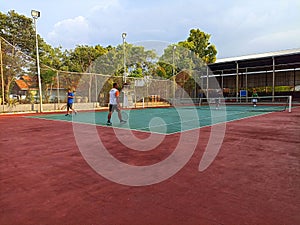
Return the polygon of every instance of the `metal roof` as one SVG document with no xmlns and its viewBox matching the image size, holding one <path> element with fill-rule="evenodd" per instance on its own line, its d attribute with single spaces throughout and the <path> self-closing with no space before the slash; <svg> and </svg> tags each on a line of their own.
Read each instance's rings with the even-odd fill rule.
<svg viewBox="0 0 300 225">
<path fill-rule="evenodd" d="M 296 49 L 286 50 L 266 53 L 258 54 L 227 58 L 217 59 L 215 63 L 208 65 L 211 71 L 215 74 L 225 74 L 236 73 L 237 65 L 238 65 L 238 72 L 253 71 L 261 71 L 272 70 L 273 66 L 273 58 L 275 64 L 276 70 L 285 69 L 291 69 L 300 68 L 300 48 Z"/>
</svg>

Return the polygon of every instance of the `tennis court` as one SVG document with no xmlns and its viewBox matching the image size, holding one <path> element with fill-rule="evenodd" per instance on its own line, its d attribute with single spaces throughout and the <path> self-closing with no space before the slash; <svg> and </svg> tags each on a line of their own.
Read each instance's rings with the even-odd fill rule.
<svg viewBox="0 0 300 225">
<path fill-rule="evenodd" d="M 130 110 L 128 123 L 121 133 L 116 133 L 115 129 L 105 126 L 107 112 L 82 112 L 72 117 L 67 117 L 63 114 L 20 115 L 0 116 L 0 137 L 1 156 L 0 173 L 1 181 L 0 196 L 1 212 L 0 223 L 8 225 L 13 224 L 140 224 L 208 224 L 213 225 L 228 224 L 280 224 L 293 225 L 299 223 L 300 181 L 299 150 L 300 107 L 294 107 L 291 114 L 283 110 L 278 112 L 234 110 L 234 106 L 227 111 L 225 135 L 219 153 L 209 167 L 202 172 L 198 170 L 199 163 L 203 158 L 213 130 L 216 125 L 212 125 L 212 120 L 203 118 L 222 110 L 206 109 L 191 110 L 184 107 L 176 110 L 171 108 Z M 139 167 L 155 165 L 169 157 L 182 139 L 182 135 L 187 134 L 183 144 L 186 151 L 193 147 L 192 142 L 197 139 L 195 150 L 185 165 L 171 177 L 155 184 L 140 186 L 123 185 L 109 180 L 95 172 L 83 156 L 73 126 L 78 126 L 81 138 L 93 153 L 99 150 L 93 139 L 91 130 L 94 129 L 110 154 L 121 162 Z M 156 130 L 155 134 L 162 138 L 162 142 L 150 151 L 137 151 L 123 144 L 116 135 L 124 136 L 128 143 L 137 141 L 126 137 L 130 131 L 142 142 L 151 136 L 149 121 L 159 116 L 167 120 L 164 132 Z M 177 126 L 169 125 L 180 118 L 181 111 L 195 119 L 196 114 L 200 117 L 198 129 L 195 125 L 182 126 L 185 132 L 180 132 Z M 123 173 L 120 167 L 117 171 L 126 179 L 134 179 L 132 174 Z M 120 127 L 115 117 L 113 126 Z M 100 162 L 105 162 L 105 158 L 100 158 Z M 97 154 L 91 156 L 97 159 Z M 116 173 L 113 169 L 109 173 Z M 155 174 L 154 178 L 161 174 Z"/>
<path fill-rule="evenodd" d="M 126 109 L 122 111 L 123 115 L 128 122 L 125 124 L 120 124 L 116 111 L 113 115 L 112 122 L 113 120 L 113 127 L 117 127 L 122 129 L 126 129 L 163 134 L 171 134 L 195 129 L 220 123 L 237 120 L 260 115 L 276 111 L 283 111 L 287 110 L 285 105 L 263 105 L 254 108 L 252 105 L 243 105 L 239 104 L 231 105 L 222 105 L 218 108 L 213 104 L 209 105 L 201 106 L 188 106 L 166 107 L 154 108 L 132 109 Z M 66 117 L 64 113 L 58 114 L 46 114 L 35 116 L 30 116 L 33 118 L 38 118 L 42 119 L 67 121 L 76 123 L 93 124 L 93 125 L 106 126 L 107 118 L 107 111 L 90 111 L 86 112 L 82 111 L 75 115 Z"/>
</svg>

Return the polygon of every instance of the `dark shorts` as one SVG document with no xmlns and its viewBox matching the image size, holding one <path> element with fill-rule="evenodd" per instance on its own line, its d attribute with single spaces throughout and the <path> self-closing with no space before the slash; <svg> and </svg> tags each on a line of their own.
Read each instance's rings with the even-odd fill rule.
<svg viewBox="0 0 300 225">
<path fill-rule="evenodd" d="M 73 104 L 73 103 L 67 103 L 67 110 L 72 109 L 74 108 L 72 108 Z"/>
<path fill-rule="evenodd" d="M 109 104 L 109 112 L 114 112 L 116 110 L 118 113 L 120 111 L 117 105 L 115 105 Z"/>
</svg>

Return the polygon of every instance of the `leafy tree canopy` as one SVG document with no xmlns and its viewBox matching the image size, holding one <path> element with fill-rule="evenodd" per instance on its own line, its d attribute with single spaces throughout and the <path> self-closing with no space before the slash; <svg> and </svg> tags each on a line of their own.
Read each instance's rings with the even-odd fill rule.
<svg viewBox="0 0 300 225">
<path fill-rule="evenodd" d="M 18 49 L 27 54 L 31 55 L 33 48 L 34 50 L 35 42 L 35 35 L 34 28 L 32 23 L 32 19 L 26 17 L 22 15 L 17 14 L 14 10 L 10 11 L 9 11 L 7 15 L 0 12 L 0 36 L 7 40 L 10 43 Z"/>
<path fill-rule="evenodd" d="M 104 47 L 98 44 L 94 46 L 82 45 L 78 45 L 73 49 L 63 51 L 61 47 L 53 47 L 45 42 L 41 36 L 37 34 L 39 47 L 38 51 L 40 59 L 42 84 L 45 89 L 52 85 L 55 75 L 55 70 L 61 70 L 73 72 L 84 72 L 97 73 L 109 75 L 121 76 L 125 73 L 129 77 L 158 77 L 169 78 L 183 70 L 191 70 L 199 68 L 205 63 L 215 63 L 217 51 L 215 45 L 210 43 L 210 39 L 211 35 L 205 33 L 198 29 L 191 29 L 188 39 L 169 46 L 164 50 L 164 53 L 159 59 L 154 50 L 147 50 L 142 46 L 136 46 L 125 42 L 125 52 L 124 45 L 119 45 L 115 47 L 111 46 Z M 5 94 L 7 99 L 13 80 L 25 74 L 36 76 L 36 53 L 34 24 L 32 19 L 19 14 L 12 10 L 6 14 L 0 13 L 0 36 L 8 43 L 2 46 L 4 71 L 5 75 Z M 124 51 L 125 53 L 125 72 L 124 70 Z"/>
<path fill-rule="evenodd" d="M 188 38 L 184 41 L 178 43 L 178 45 L 189 49 L 193 52 L 199 57 L 206 63 L 211 63 L 215 62 L 216 58 L 217 51 L 215 45 L 211 44 L 209 38 L 210 40 L 211 35 L 205 33 L 199 29 L 192 29 Z"/>
</svg>

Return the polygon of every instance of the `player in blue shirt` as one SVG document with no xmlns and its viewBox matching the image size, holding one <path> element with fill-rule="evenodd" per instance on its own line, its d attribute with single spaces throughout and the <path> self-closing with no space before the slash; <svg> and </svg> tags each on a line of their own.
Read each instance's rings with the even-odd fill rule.
<svg viewBox="0 0 300 225">
<path fill-rule="evenodd" d="M 70 108 L 76 115 L 77 113 L 77 111 L 73 109 L 74 97 L 75 96 L 74 92 L 71 91 L 71 89 L 68 89 L 68 93 L 67 106 L 67 112 L 66 116 L 71 115 L 69 114 Z"/>
</svg>

